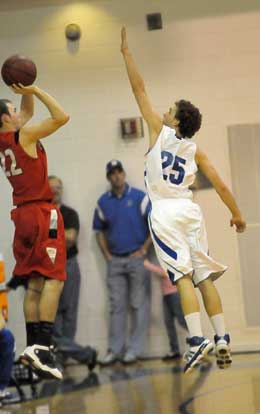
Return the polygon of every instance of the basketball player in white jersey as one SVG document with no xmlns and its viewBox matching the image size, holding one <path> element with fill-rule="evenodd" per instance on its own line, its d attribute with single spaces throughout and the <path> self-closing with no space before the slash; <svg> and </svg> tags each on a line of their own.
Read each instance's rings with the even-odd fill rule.
<svg viewBox="0 0 260 414">
<path fill-rule="evenodd" d="M 136 67 L 128 47 L 125 27 L 121 33 L 122 40 L 121 47 L 130 83 L 138 105 L 149 129 L 149 150 L 146 156 L 146 165 L 145 178 L 148 194 L 152 204 L 152 208 L 149 220 L 150 230 L 157 255 L 161 265 L 168 274 L 172 282 L 176 284 L 181 297 L 182 305 L 190 337 L 186 340 L 190 347 L 184 356 L 186 364 L 183 372 L 190 372 L 214 347 L 210 340 L 204 337 L 202 333 L 199 304 L 194 287 L 198 287 L 202 295 L 205 307 L 215 332 L 215 350 L 218 366 L 223 369 L 231 366 L 230 337 L 226 331 L 222 306 L 219 295 L 213 282 L 226 271 L 227 267 L 217 262 L 208 255 L 207 237 L 202 214 L 199 206 L 192 201 L 192 192 L 188 189 L 194 181 L 196 172 L 198 167 L 209 180 L 232 215 L 230 222 L 231 226 L 235 226 L 237 232 L 243 232 L 246 226 L 234 197 L 221 179 L 204 152 L 199 149 L 190 139 L 201 127 L 201 115 L 198 109 L 188 101 L 181 100 L 172 105 L 162 118 L 153 109 L 145 89 L 144 83 Z"/>
</svg>

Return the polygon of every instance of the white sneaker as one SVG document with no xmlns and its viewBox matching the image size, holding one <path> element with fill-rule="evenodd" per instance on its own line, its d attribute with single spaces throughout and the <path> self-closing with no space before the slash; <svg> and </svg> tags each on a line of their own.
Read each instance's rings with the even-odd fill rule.
<svg viewBox="0 0 260 414">
<path fill-rule="evenodd" d="M 32 369 L 34 369 L 39 376 L 43 378 L 49 378 L 62 379 L 63 377 L 62 373 L 57 367 L 55 363 L 55 358 L 49 347 L 44 346 L 40 345 L 34 345 L 26 348 L 20 357 L 20 361 L 25 365 L 30 365 Z"/>
<path fill-rule="evenodd" d="M 0 391 L 0 407 L 6 405 L 17 403 L 21 401 L 21 396 L 20 398 L 19 394 L 15 394 L 11 393 L 5 389 Z"/>
<path fill-rule="evenodd" d="M 104 366 L 108 366 L 113 364 L 114 363 L 118 360 L 118 358 L 116 354 L 112 352 L 108 352 L 106 356 L 105 356 L 103 360 L 100 361 L 100 365 Z"/>
<path fill-rule="evenodd" d="M 221 369 L 225 369 L 230 368 L 232 363 L 231 350 L 229 345 L 230 343 L 230 336 L 227 334 L 222 337 L 215 335 L 214 339 L 215 343 L 215 351 L 217 366 Z"/>
<path fill-rule="evenodd" d="M 190 373 L 203 359 L 205 357 L 213 350 L 213 344 L 207 339 L 203 337 L 199 337 L 195 336 L 191 338 L 187 338 L 186 342 L 190 345 L 190 349 L 186 352 L 185 353 L 183 357 L 186 362 L 186 364 L 184 368 L 184 373 Z"/>
<path fill-rule="evenodd" d="M 123 363 L 126 364 L 131 364 L 137 362 L 137 358 L 135 354 L 133 352 L 129 351 L 127 351 L 122 360 Z"/>
<path fill-rule="evenodd" d="M 4 398 L 12 396 L 11 395 L 11 393 L 5 389 L 4 390 L 0 390 L 0 400 L 4 399 Z"/>
</svg>

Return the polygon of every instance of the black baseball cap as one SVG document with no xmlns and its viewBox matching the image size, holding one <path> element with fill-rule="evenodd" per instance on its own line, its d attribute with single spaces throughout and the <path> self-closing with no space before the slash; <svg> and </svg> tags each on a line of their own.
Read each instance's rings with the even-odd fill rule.
<svg viewBox="0 0 260 414">
<path fill-rule="evenodd" d="M 111 174 L 114 169 L 117 169 L 122 172 L 123 170 L 124 172 L 123 166 L 121 162 L 122 161 L 116 160 L 112 160 L 108 162 L 106 166 L 106 175 L 108 178 L 109 174 Z"/>
</svg>

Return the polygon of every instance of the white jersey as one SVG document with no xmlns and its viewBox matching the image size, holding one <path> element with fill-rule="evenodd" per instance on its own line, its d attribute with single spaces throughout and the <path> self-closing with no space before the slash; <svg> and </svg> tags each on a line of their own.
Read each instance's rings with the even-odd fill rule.
<svg viewBox="0 0 260 414">
<path fill-rule="evenodd" d="M 227 267 L 217 262 L 208 255 L 208 249 L 207 236 L 202 213 L 200 207 L 192 201 L 192 192 L 189 187 L 193 184 L 197 167 L 195 160 L 196 148 L 195 143 L 187 139 L 178 138 L 174 129 L 164 126 L 153 148 L 147 153 L 145 179 L 148 195 L 153 204 L 149 217 L 149 225 L 151 235 L 157 256 L 161 265 L 173 283 L 185 275 L 192 274 L 192 279 L 195 286 L 210 277 L 213 281 L 224 273 Z"/>
<path fill-rule="evenodd" d="M 192 199 L 192 191 L 188 188 L 194 183 L 197 166 L 195 161 L 196 147 L 195 143 L 187 139 L 178 138 L 174 129 L 164 125 L 156 142 L 152 149 L 147 153 L 146 158 L 145 180 L 148 194 L 151 201 L 169 198 L 187 198 Z"/>
</svg>

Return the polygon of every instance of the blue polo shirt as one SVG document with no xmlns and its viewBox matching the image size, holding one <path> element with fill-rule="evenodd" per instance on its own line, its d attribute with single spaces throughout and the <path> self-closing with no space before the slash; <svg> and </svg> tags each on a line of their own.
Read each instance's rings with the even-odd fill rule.
<svg viewBox="0 0 260 414">
<path fill-rule="evenodd" d="M 119 197 L 110 191 L 103 194 L 99 199 L 95 210 L 93 224 L 93 229 L 97 231 L 102 231 L 106 232 L 109 249 L 112 254 L 124 254 L 132 252 L 139 249 L 143 244 L 147 238 L 149 233 L 147 220 L 150 207 L 149 199 L 143 191 L 132 187 L 126 184 L 124 193 Z"/>
</svg>

